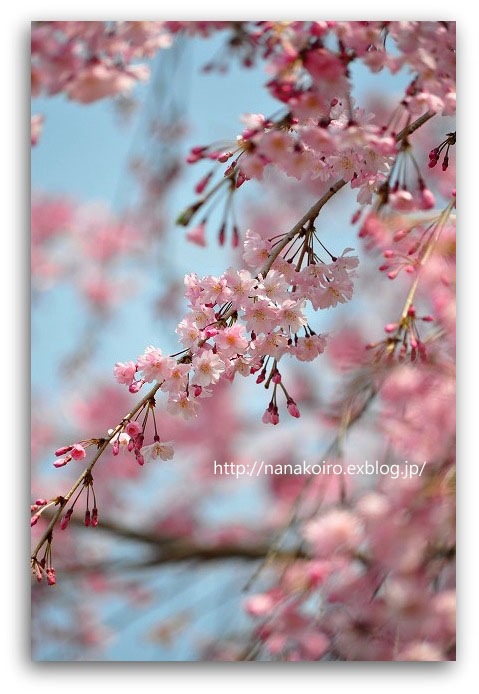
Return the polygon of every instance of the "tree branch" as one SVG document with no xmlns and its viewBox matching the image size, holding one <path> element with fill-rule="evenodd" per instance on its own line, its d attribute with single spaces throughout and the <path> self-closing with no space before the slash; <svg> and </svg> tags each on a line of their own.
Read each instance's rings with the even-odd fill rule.
<svg viewBox="0 0 479 694">
<path fill-rule="evenodd" d="M 65 496 L 58 497 L 58 508 L 36 546 L 31 555 L 31 560 L 36 560 L 38 553 L 46 542 L 52 540 L 52 533 L 66 505 L 74 493 L 91 472 L 110 442 L 121 430 L 125 423 L 139 411 L 157 392 L 161 384 L 157 383 L 121 421 L 107 438 L 102 440 L 97 452 L 92 460 L 72 486 Z M 340 190 L 346 185 L 346 181 L 340 179 L 319 199 L 285 236 L 272 252 L 259 273 L 265 278 L 275 260 L 284 248 L 308 222 L 315 219 L 324 205 Z M 398 142 L 414 132 L 435 115 L 433 112 L 428 112 L 403 129 L 395 136 Z M 209 551 L 204 550 L 204 557 L 209 556 Z M 189 551 L 191 555 L 192 548 L 190 546 Z M 181 556 L 182 549 L 177 556 Z"/>
<path fill-rule="evenodd" d="M 90 473 L 110 442 L 120 431 L 123 425 L 132 417 L 155 395 L 161 385 L 157 383 L 137 404 L 120 422 L 112 431 L 112 432 L 103 442 L 92 460 L 72 486 L 65 496 L 58 498 L 59 507 L 53 516 L 47 528 L 40 539 L 32 553 L 31 558 L 32 560 L 36 558 L 38 553 L 47 540 L 50 539 L 54 528 L 59 519 L 64 508 L 75 491 Z"/>
<path fill-rule="evenodd" d="M 296 234 L 300 232 L 305 225 L 310 221 L 316 218 L 324 205 L 338 192 L 346 185 L 346 181 L 339 179 L 308 211 L 294 226 L 276 247 L 259 273 L 264 277 L 268 273 L 275 260 L 288 243 L 293 239 Z M 433 111 L 429 111 L 399 132 L 395 137 L 396 142 L 399 142 L 418 129 L 435 115 Z"/>
</svg>

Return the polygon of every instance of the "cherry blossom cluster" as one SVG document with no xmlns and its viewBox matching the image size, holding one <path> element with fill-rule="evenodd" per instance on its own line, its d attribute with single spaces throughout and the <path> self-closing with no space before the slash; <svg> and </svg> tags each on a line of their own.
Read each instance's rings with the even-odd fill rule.
<svg viewBox="0 0 479 694">
<path fill-rule="evenodd" d="M 267 85 L 273 97 L 289 108 L 288 118 L 291 126 L 312 121 L 326 127 L 333 121 L 353 127 L 347 143 L 338 150 L 333 140 L 306 128 L 305 138 L 299 137 L 297 143 L 269 136 L 253 156 L 244 157 L 242 170 L 247 177 L 261 178 L 265 164 L 278 159 L 281 167 L 298 178 L 306 174 L 326 178 L 332 167 L 351 172 L 365 184 L 369 168 L 377 176 L 384 153 L 354 136 L 358 121 L 365 117 L 351 108 L 349 65 L 358 59 L 375 73 L 385 68 L 394 74 L 405 67 L 414 75 L 403 101 L 403 106 L 414 117 L 427 110 L 450 115 L 455 112 L 455 22 L 320 22 L 144 22 L 36 22 L 32 30 L 32 94 L 36 95 L 42 92 L 53 94 L 63 91 L 72 99 L 82 103 L 129 92 L 137 82 L 148 79 L 149 67 L 134 61 L 151 57 L 159 50 L 170 45 L 175 35 L 185 33 L 206 37 L 217 30 L 227 30 L 229 37 L 227 51 L 239 55 L 244 66 L 250 67 L 257 56 L 265 61 L 272 77 Z M 387 41 L 394 42 L 397 51 L 387 51 Z M 288 145 L 293 145 L 292 151 L 284 152 Z"/>
<path fill-rule="evenodd" d="M 377 196 L 381 205 L 399 211 L 428 210 L 434 207 L 435 197 L 424 181 L 407 138 L 398 139 L 394 130 L 369 123 L 374 114 L 367 115 L 363 109 L 351 107 L 352 100 L 340 100 L 335 98 L 320 119 L 313 109 L 301 119 L 292 116 L 291 112 L 276 122 L 267 119 L 261 114 L 248 114 L 243 119 L 247 126 L 236 142 L 194 147 L 187 160 L 190 164 L 206 160 L 215 160 L 220 163 L 229 162 L 222 179 L 210 186 L 215 170 L 211 170 L 198 181 L 194 191 L 200 195 L 178 218 L 177 223 L 187 226 L 200 211 L 203 215 L 201 222 L 187 233 L 186 239 L 201 246 L 206 245 L 205 232 L 209 214 L 219 200 L 221 193 L 226 193 L 225 210 L 218 236 L 220 245 L 224 244 L 228 213 L 233 208 L 234 194 L 247 180 L 254 179 L 262 181 L 267 167 L 271 166 L 290 177 L 329 184 L 340 179 L 349 183 L 353 189 L 358 189 L 357 200 L 361 205 L 370 204 Z M 233 223 L 233 247 L 238 246 L 238 229 Z M 415 176 L 406 175 L 408 160 Z M 357 222 L 362 213 L 359 209 L 352 221 Z M 203 211 L 211 201 L 210 210 Z"/>
<path fill-rule="evenodd" d="M 313 249 L 317 234 L 311 225 L 299 235 L 300 244 L 294 239 L 284 253 L 276 258 L 267 272 L 260 270 L 274 252 L 273 240 L 264 239 L 251 229 L 246 232 L 243 259 L 250 268 L 261 271 L 255 278 L 249 270 L 229 269 L 219 277 L 211 276 L 200 278 L 195 273 L 185 276 L 186 297 L 189 301 L 189 312 L 175 330 L 184 349 L 179 359 L 164 355 L 159 348 L 151 346 L 134 362 L 117 363 L 114 370 L 116 380 L 135 394 L 146 383 L 158 383 L 168 398 L 168 411 L 188 419 L 197 416 L 200 399 L 212 395 L 212 388 L 222 379 L 233 380 L 237 374 L 244 376 L 257 373 L 256 383 L 273 384 L 273 395 L 263 418 L 264 423 L 278 424 L 277 392 L 282 390 L 290 415 L 299 418 L 299 410 L 284 385 L 280 369 L 280 358 L 288 355 L 302 361 L 311 361 L 324 351 L 327 337 L 315 332 L 309 324 L 306 312 L 308 302 L 315 311 L 332 307 L 351 299 L 357 258 L 348 254 L 353 249 L 346 249 L 340 257 L 331 256 L 330 262 L 323 261 Z M 293 263 L 299 252 L 299 261 Z"/>
<path fill-rule="evenodd" d="M 383 251 L 384 261 L 379 270 L 387 273 L 388 278 L 393 280 L 403 271 L 414 278 L 411 288 L 399 321 L 387 323 L 384 328 L 388 336 L 383 341 L 368 343 L 367 349 L 373 349 L 375 353 L 373 358 L 377 361 L 384 357 L 390 360 L 398 359 L 400 362 L 407 358 L 414 362 L 419 355 L 421 360 L 426 361 L 426 343 L 420 338 L 419 322 L 431 323 L 436 319 L 430 314 L 419 316 L 412 302 L 422 273 L 437 244 L 445 242 L 440 237 L 446 237 L 446 249 L 449 242 L 455 244 L 455 218 L 451 213 L 455 205 L 455 190 L 454 195 L 446 208 L 441 213 L 425 219 L 414 215 L 385 214 L 370 213 L 362 227 L 359 235 L 369 240 L 369 246 L 383 247 L 392 240 L 394 245 Z M 439 278 L 438 285 L 431 287 L 431 293 L 435 297 L 438 286 L 449 284 L 452 268 L 455 283 L 454 266 L 449 262 L 449 271 L 441 267 L 443 274 Z M 443 311 L 446 304 L 443 300 L 437 307 Z M 451 307 L 451 294 L 447 298 L 447 305 Z M 441 253 L 437 256 L 441 259 Z"/>
<path fill-rule="evenodd" d="M 51 95 L 64 91 L 69 98 L 84 104 L 89 104 L 99 99 L 129 92 L 138 81 L 146 81 L 149 77 L 148 65 L 132 62 L 150 57 L 158 50 L 171 45 L 171 39 L 165 31 L 161 22 L 149 22 L 55 21 L 51 22 L 35 22 L 32 29 L 32 93 L 34 97 L 44 92 Z"/>
<path fill-rule="evenodd" d="M 229 45 L 230 51 L 233 47 L 241 58 L 244 66 L 249 67 L 257 57 L 266 62 L 271 78 L 267 85 L 272 95 L 284 103 L 293 103 L 300 111 L 302 107 L 317 109 L 318 105 L 342 94 L 348 89 L 349 64 L 358 59 L 374 73 L 387 68 L 393 75 L 405 67 L 414 75 L 405 97 L 412 112 L 417 115 L 427 109 L 450 114 L 455 111 L 455 23 L 428 21 L 298 21 L 284 22 L 262 21 L 257 22 L 166 22 L 164 27 L 173 33 L 184 32 L 206 36 L 212 31 L 228 29 L 232 35 Z M 395 44 L 397 51 L 388 51 L 388 42 Z"/>
<path fill-rule="evenodd" d="M 329 507 L 310 521 L 302 524 L 302 533 L 311 557 L 290 564 L 275 587 L 246 599 L 245 608 L 257 624 L 255 635 L 258 643 L 271 655 L 290 660 L 318 660 L 327 655 L 332 659 L 375 661 L 438 661 L 454 658 L 456 600 L 453 582 L 454 537 L 450 529 L 450 518 L 455 508 L 450 491 L 422 495 L 423 482 L 419 479 L 384 483 L 376 490 L 357 495 L 347 509 Z M 320 610 L 312 612 L 310 606 L 315 599 L 320 601 Z M 405 504 L 409 510 L 407 522 L 404 517 Z M 437 590 L 432 584 L 441 577 Z"/>
<path fill-rule="evenodd" d="M 271 61 L 269 69 L 278 75 L 267 84 L 274 96 L 283 103 L 285 110 L 280 117 L 269 118 L 260 113 L 243 116 L 246 128 L 235 142 L 219 142 L 193 148 L 188 158 L 189 164 L 209 159 L 229 163 L 224 172 L 225 179 L 207 190 L 214 171 L 210 171 L 199 180 L 195 190 L 202 196 L 181 215 L 178 221 L 186 226 L 194 215 L 221 189 L 228 191 L 228 207 L 235 189 L 250 179 L 262 180 L 269 165 L 291 177 L 326 183 L 339 177 L 358 190 L 357 199 L 360 204 L 371 204 L 374 193 L 387 194 L 391 206 L 399 210 L 428 209 L 434 206 L 434 196 L 424 182 L 407 140 L 396 141 L 396 133 L 414 117 L 424 112 L 452 114 L 455 108 L 455 58 L 454 25 L 445 23 L 412 22 L 292 22 L 280 27 L 270 22 L 260 22 L 257 31 L 247 35 L 253 45 L 265 47 L 264 57 Z M 356 59 L 362 59 L 374 72 L 386 67 L 394 73 L 407 64 L 415 75 L 398 109 L 384 125 L 372 124 L 375 115 L 355 106 L 350 91 L 348 64 Z M 204 246 L 207 215 L 187 236 L 188 240 Z M 415 168 L 416 182 L 412 190 L 405 177 L 407 165 L 402 159 L 410 159 Z M 389 35 L 403 53 L 400 57 L 390 55 L 384 48 Z M 337 37 L 337 50 L 325 47 L 324 41 L 330 34 Z M 445 71 L 439 81 L 433 71 L 439 64 Z M 442 145 L 430 154 L 431 165 L 441 150 Z M 219 232 L 220 243 L 224 242 L 224 223 Z M 448 147 L 456 141 L 452 135 L 446 142 Z"/>
<path fill-rule="evenodd" d="M 344 98 L 335 98 L 323 108 L 314 105 L 297 116 L 293 110 L 282 119 L 275 122 L 267 119 L 261 114 L 251 114 L 244 117 L 246 128 L 238 138 L 234 151 L 218 153 L 218 161 L 233 157 L 242 178 L 262 180 L 267 166 L 273 165 L 286 174 L 299 180 L 303 177 L 326 182 L 340 178 L 352 183 L 352 187 L 358 188 L 367 183 L 372 188 L 371 180 L 375 182 L 382 180 L 396 151 L 396 143 L 393 136 L 376 126 L 367 123 L 372 117 L 359 108 L 351 108 L 351 104 Z M 363 192 L 360 198 L 369 197 Z"/>
</svg>

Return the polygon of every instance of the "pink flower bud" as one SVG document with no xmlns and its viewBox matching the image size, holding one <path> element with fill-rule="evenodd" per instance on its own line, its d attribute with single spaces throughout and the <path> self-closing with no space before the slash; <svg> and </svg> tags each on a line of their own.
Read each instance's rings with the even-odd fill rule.
<svg viewBox="0 0 479 694">
<path fill-rule="evenodd" d="M 401 211 L 410 211 L 414 209 L 414 202 L 413 197 L 409 191 L 404 189 L 403 189 L 391 194 L 389 198 L 389 202 L 392 208 Z"/>
<path fill-rule="evenodd" d="M 398 327 L 398 323 L 390 323 L 385 326 L 385 332 L 390 333 L 395 332 L 395 331 Z"/>
<path fill-rule="evenodd" d="M 69 455 L 65 457 L 53 462 L 53 465 L 57 468 L 61 467 L 65 465 L 71 460 L 71 456 Z"/>
<path fill-rule="evenodd" d="M 198 195 L 199 194 L 203 193 L 204 190 L 208 184 L 213 174 L 213 172 L 209 172 L 208 174 L 201 179 L 195 187 L 195 191 Z"/>
<path fill-rule="evenodd" d="M 130 437 L 135 438 L 141 433 L 142 429 L 142 428 L 138 422 L 134 421 L 129 421 L 125 428 L 125 431 Z"/>
<path fill-rule="evenodd" d="M 220 332 L 215 328 L 211 327 L 207 327 L 204 332 L 205 333 L 205 337 L 208 339 L 212 337 L 214 337 Z"/>
<path fill-rule="evenodd" d="M 38 514 L 36 514 L 31 517 L 31 527 L 33 527 L 38 521 L 40 517 L 40 515 Z"/>
<path fill-rule="evenodd" d="M 245 175 L 241 172 L 240 172 L 237 177 L 236 183 L 235 186 L 237 189 L 247 180 Z"/>
<path fill-rule="evenodd" d="M 90 516 L 90 512 L 88 509 L 85 513 L 84 524 L 87 528 L 89 526 L 91 521 Z"/>
<path fill-rule="evenodd" d="M 77 443 L 72 447 L 71 456 L 73 459 L 78 461 L 82 459 L 86 456 L 86 452 L 84 448 L 81 444 Z"/>
<path fill-rule="evenodd" d="M 256 383 L 259 384 L 263 382 L 265 380 L 266 376 L 266 371 L 267 370 L 263 369 L 258 376 L 256 380 Z"/>
<path fill-rule="evenodd" d="M 271 420 L 270 420 L 273 425 L 277 425 L 279 422 L 279 414 L 277 406 L 276 408 L 275 406 L 271 415 Z"/>
<path fill-rule="evenodd" d="M 426 210 L 434 208 L 435 202 L 435 198 L 432 192 L 429 189 L 425 188 L 421 191 L 421 201 L 420 205 L 421 209 Z"/>
<path fill-rule="evenodd" d="M 300 418 L 300 412 L 296 404 L 292 399 L 287 405 L 287 409 L 290 415 L 296 418 Z"/>
<path fill-rule="evenodd" d="M 355 224 L 358 222 L 361 215 L 362 211 L 361 209 L 358 209 L 353 215 L 351 219 L 351 224 Z"/>
<path fill-rule="evenodd" d="M 95 506 L 92 510 L 91 523 L 92 527 L 97 527 L 99 521 L 98 518 L 98 510 Z"/>
<path fill-rule="evenodd" d="M 63 531 L 67 527 L 70 521 L 73 511 L 73 509 L 69 509 L 64 516 L 60 524 L 60 527 Z"/>
<path fill-rule="evenodd" d="M 226 224 L 222 224 L 219 231 L 218 237 L 218 241 L 221 246 L 223 246 L 225 241 L 226 228 Z"/>
<path fill-rule="evenodd" d="M 191 148 L 191 153 L 195 155 L 202 155 L 207 149 L 207 147 L 205 146 L 195 146 Z"/>
<path fill-rule="evenodd" d="M 239 231 L 236 225 L 233 227 L 232 246 L 233 248 L 237 248 L 239 245 Z"/>
<path fill-rule="evenodd" d="M 271 419 L 272 409 L 270 405 L 265 411 L 262 417 L 262 422 L 266 424 L 269 423 L 271 423 Z"/>
<path fill-rule="evenodd" d="M 134 394 L 135 393 L 139 392 L 144 383 L 143 379 L 138 381 L 134 381 L 130 384 L 129 388 L 129 392 Z"/>
<path fill-rule="evenodd" d="M 46 573 L 47 581 L 48 585 L 55 585 L 56 583 L 55 569 L 53 568 L 47 568 Z"/>
<path fill-rule="evenodd" d="M 36 499 L 35 504 L 38 506 L 43 506 L 47 504 L 48 503 L 47 500 L 40 498 L 38 499 Z"/>
<path fill-rule="evenodd" d="M 276 371 L 272 378 L 273 383 L 278 384 L 281 382 L 281 376 L 280 372 L 276 370 Z"/>
<path fill-rule="evenodd" d="M 224 172 L 224 177 L 226 177 L 232 174 L 234 170 L 236 165 L 236 161 L 233 161 L 227 168 Z"/>
<path fill-rule="evenodd" d="M 190 242 L 201 247 L 206 247 L 206 222 L 202 221 L 200 224 L 190 229 L 186 235 L 186 239 Z"/>
<path fill-rule="evenodd" d="M 55 456 L 61 456 L 70 451 L 73 447 L 71 445 L 69 446 L 65 446 L 60 448 L 55 451 Z"/>
<path fill-rule="evenodd" d="M 219 162 L 224 163 L 231 157 L 233 153 L 231 151 L 227 151 L 220 154 L 217 159 Z"/>
</svg>

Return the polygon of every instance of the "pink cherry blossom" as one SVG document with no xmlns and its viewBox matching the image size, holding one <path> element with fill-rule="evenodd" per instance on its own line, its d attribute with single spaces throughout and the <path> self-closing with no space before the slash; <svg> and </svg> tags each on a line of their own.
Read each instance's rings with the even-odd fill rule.
<svg viewBox="0 0 479 694">
<path fill-rule="evenodd" d="M 121 362 L 116 362 L 114 369 L 114 376 L 118 383 L 123 384 L 130 385 L 134 378 L 136 371 L 136 366 L 134 362 L 130 361 L 125 363 Z"/>
<path fill-rule="evenodd" d="M 221 331 L 215 336 L 215 343 L 219 351 L 223 357 L 229 358 L 236 354 L 243 354 L 246 350 L 248 346 L 248 341 L 245 336 L 245 327 L 240 324 L 236 324 Z"/>
<path fill-rule="evenodd" d="M 271 246 L 267 241 L 263 239 L 255 232 L 248 229 L 245 234 L 244 251 L 243 258 L 247 265 L 254 268 L 258 268 L 268 259 Z"/>
<path fill-rule="evenodd" d="M 140 452 L 146 463 L 159 458 L 164 461 L 171 460 L 174 456 L 174 450 L 173 448 L 174 442 L 162 442 L 158 441 L 146 446 L 142 447 Z"/>
<path fill-rule="evenodd" d="M 188 420 L 197 416 L 198 414 L 199 406 L 197 402 L 189 398 L 185 392 L 183 392 L 168 401 L 167 407 L 167 411 L 171 414 L 175 415 L 180 414 L 184 419 Z"/>
<path fill-rule="evenodd" d="M 309 522 L 304 531 L 306 539 L 313 545 L 318 556 L 329 556 L 334 553 L 351 552 L 355 551 L 358 547 L 362 537 L 361 528 L 359 521 L 354 515 L 347 511 L 331 511 L 325 515 Z"/>
<path fill-rule="evenodd" d="M 221 375 L 225 371 L 225 366 L 224 362 L 219 355 L 214 353 L 215 352 L 204 350 L 200 356 L 194 358 L 192 365 L 194 372 L 193 378 L 194 382 L 201 386 L 206 386 L 217 383 Z"/>
<path fill-rule="evenodd" d="M 278 312 L 277 318 L 280 326 L 284 329 L 296 333 L 300 330 L 301 327 L 305 326 L 307 322 L 303 312 L 306 304 L 305 300 L 297 301 L 286 299 L 288 300 L 283 301 Z"/>
<path fill-rule="evenodd" d="M 169 378 L 175 365 L 174 360 L 168 357 L 163 356 L 161 350 L 152 346 L 148 346 L 145 351 L 144 354 L 137 358 L 137 369 L 142 372 L 144 380 L 147 382 L 151 382 L 155 381 L 162 382 Z"/>
</svg>

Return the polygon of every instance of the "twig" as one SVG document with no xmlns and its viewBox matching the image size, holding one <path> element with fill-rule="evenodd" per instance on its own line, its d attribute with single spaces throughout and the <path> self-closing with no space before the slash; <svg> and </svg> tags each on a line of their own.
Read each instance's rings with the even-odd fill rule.
<svg viewBox="0 0 479 694">
<path fill-rule="evenodd" d="M 92 460 L 72 486 L 65 496 L 58 498 L 59 507 L 53 516 L 47 528 L 40 539 L 31 555 L 32 560 L 36 558 L 38 553 L 47 540 L 51 537 L 52 532 L 64 508 L 73 494 L 80 485 L 91 472 L 96 463 L 107 447 L 110 442 L 120 431 L 124 424 L 134 416 L 156 393 L 160 386 L 158 382 L 137 404 L 121 421 L 112 431 L 99 447 L 97 452 Z"/>
</svg>

